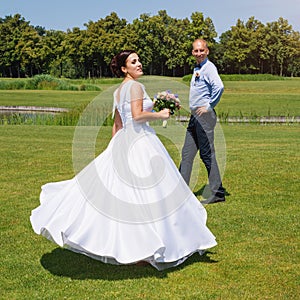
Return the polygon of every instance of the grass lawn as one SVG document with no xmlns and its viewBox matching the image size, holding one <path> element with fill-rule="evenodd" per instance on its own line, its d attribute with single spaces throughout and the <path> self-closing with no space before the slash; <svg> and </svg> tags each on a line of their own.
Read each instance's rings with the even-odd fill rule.
<svg viewBox="0 0 300 300">
<path fill-rule="evenodd" d="M 144 267 L 132 266 L 114 266 L 105 264 L 60 248 L 32 231 L 29 219 L 31 210 L 39 204 L 38 199 L 41 185 L 47 182 L 67 179 L 73 177 L 72 160 L 72 145 L 74 126 L 36 126 L 0 126 L 0 165 L 1 169 L 0 180 L 1 217 L 0 222 L 1 241 L 0 256 L 0 299 L 7 299 L 265 299 L 298 299 L 300 293 L 299 216 L 299 176 L 300 172 L 299 139 L 300 129 L 299 125 L 222 125 L 226 141 L 227 159 L 224 184 L 228 192 L 227 202 L 208 206 L 208 226 L 217 237 L 218 245 L 201 257 L 194 255 L 178 268 L 160 272 L 149 266 Z M 97 152 L 101 152 L 106 146 L 110 138 L 111 127 L 103 127 L 97 139 Z M 177 150 L 162 137 L 175 161 L 179 161 Z M 205 185 L 206 176 L 200 176 L 198 187 Z"/>
<path fill-rule="evenodd" d="M 300 116 L 300 80 L 296 77 L 294 80 L 278 81 L 224 81 L 225 90 L 217 109 L 218 114 L 224 113 L 230 116 L 296 116 Z"/>
<path fill-rule="evenodd" d="M 88 103 L 93 100 L 93 98 L 97 96 L 100 93 L 96 91 L 72 91 L 38 90 L 0 90 L 0 106 L 34 106 L 51 107 L 72 108 Z"/>
<path fill-rule="evenodd" d="M 297 78 L 291 80 L 275 81 L 224 81 L 225 90 L 220 102 L 217 107 L 216 111 L 219 116 L 237 117 L 270 116 L 300 116 L 300 80 Z M 77 107 L 90 102 L 96 98 L 111 107 L 112 99 L 112 86 L 115 86 L 116 82 L 110 79 L 98 81 L 87 81 L 79 80 L 70 82 L 84 83 L 84 82 L 96 84 L 102 88 L 103 92 L 79 91 L 60 91 L 38 90 L 0 90 L 0 105 L 9 106 L 13 105 L 45 106 L 69 108 Z M 150 97 L 153 98 L 157 92 L 169 89 L 174 93 L 178 94 L 181 100 L 183 108 L 181 114 L 189 114 L 188 97 L 189 89 L 188 84 L 177 78 L 172 78 L 157 76 L 144 76 L 140 80 L 145 86 Z"/>
</svg>

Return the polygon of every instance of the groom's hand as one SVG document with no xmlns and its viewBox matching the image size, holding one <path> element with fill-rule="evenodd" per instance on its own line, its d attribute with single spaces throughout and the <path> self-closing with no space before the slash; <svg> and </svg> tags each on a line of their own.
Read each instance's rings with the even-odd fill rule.
<svg viewBox="0 0 300 300">
<path fill-rule="evenodd" d="M 207 108 L 204 106 L 200 106 L 202 107 L 198 107 L 196 110 L 196 114 L 199 116 L 201 116 L 203 114 L 208 112 Z"/>
</svg>

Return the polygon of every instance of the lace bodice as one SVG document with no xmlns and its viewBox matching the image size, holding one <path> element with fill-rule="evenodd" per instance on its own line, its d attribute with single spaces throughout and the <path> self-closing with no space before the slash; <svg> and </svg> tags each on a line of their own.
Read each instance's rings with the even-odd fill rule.
<svg viewBox="0 0 300 300">
<path fill-rule="evenodd" d="M 133 121 L 131 110 L 131 101 L 135 101 L 142 98 L 143 100 L 143 111 L 152 111 L 153 107 L 153 102 L 145 91 L 145 87 L 140 83 L 134 80 L 130 80 L 122 84 L 114 93 L 114 105 L 113 112 L 117 108 L 122 120 L 123 125 L 134 122 Z"/>
</svg>

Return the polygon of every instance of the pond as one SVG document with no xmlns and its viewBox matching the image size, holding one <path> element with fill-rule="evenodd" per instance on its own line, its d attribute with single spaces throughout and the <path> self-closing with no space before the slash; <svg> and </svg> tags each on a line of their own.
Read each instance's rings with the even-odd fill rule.
<svg viewBox="0 0 300 300">
<path fill-rule="evenodd" d="M 11 124 L 19 125 L 22 124 L 36 124 L 40 125 L 47 124 L 52 124 L 59 114 L 60 116 L 62 112 L 67 112 L 68 110 L 64 108 L 46 107 L 19 106 L 0 106 L 0 125 Z"/>
</svg>

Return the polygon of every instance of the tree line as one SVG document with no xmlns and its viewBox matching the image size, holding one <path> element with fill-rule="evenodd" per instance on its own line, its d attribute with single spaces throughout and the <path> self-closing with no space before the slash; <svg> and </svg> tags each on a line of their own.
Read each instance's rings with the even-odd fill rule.
<svg viewBox="0 0 300 300">
<path fill-rule="evenodd" d="M 161 10 L 156 15 L 142 14 L 130 23 L 120 17 L 114 12 L 104 18 L 84 24 L 84 30 L 76 27 L 65 32 L 60 30 L 47 30 L 41 26 L 33 26 L 19 14 L 11 15 L 0 19 L 0 77 L 29 77 L 39 74 L 50 74 L 54 76 L 72 78 L 86 78 L 111 76 L 109 65 L 111 59 L 115 54 L 123 49 L 135 49 L 141 58 L 145 73 L 152 75 L 182 76 L 190 73 L 194 63 L 194 59 L 191 55 L 192 43 L 195 38 L 204 38 L 208 43 L 210 50 L 210 59 L 216 64 L 221 74 L 271 74 L 283 76 L 300 76 L 300 33 L 293 30 L 286 20 L 281 17 L 276 21 L 265 24 L 251 16 L 246 22 L 238 19 L 236 25 L 229 30 L 221 34 L 216 42 L 217 35 L 213 22 L 209 17 L 204 18 L 203 13 L 199 12 L 193 12 L 190 18 L 179 19 L 170 17 L 165 10 Z"/>
</svg>

